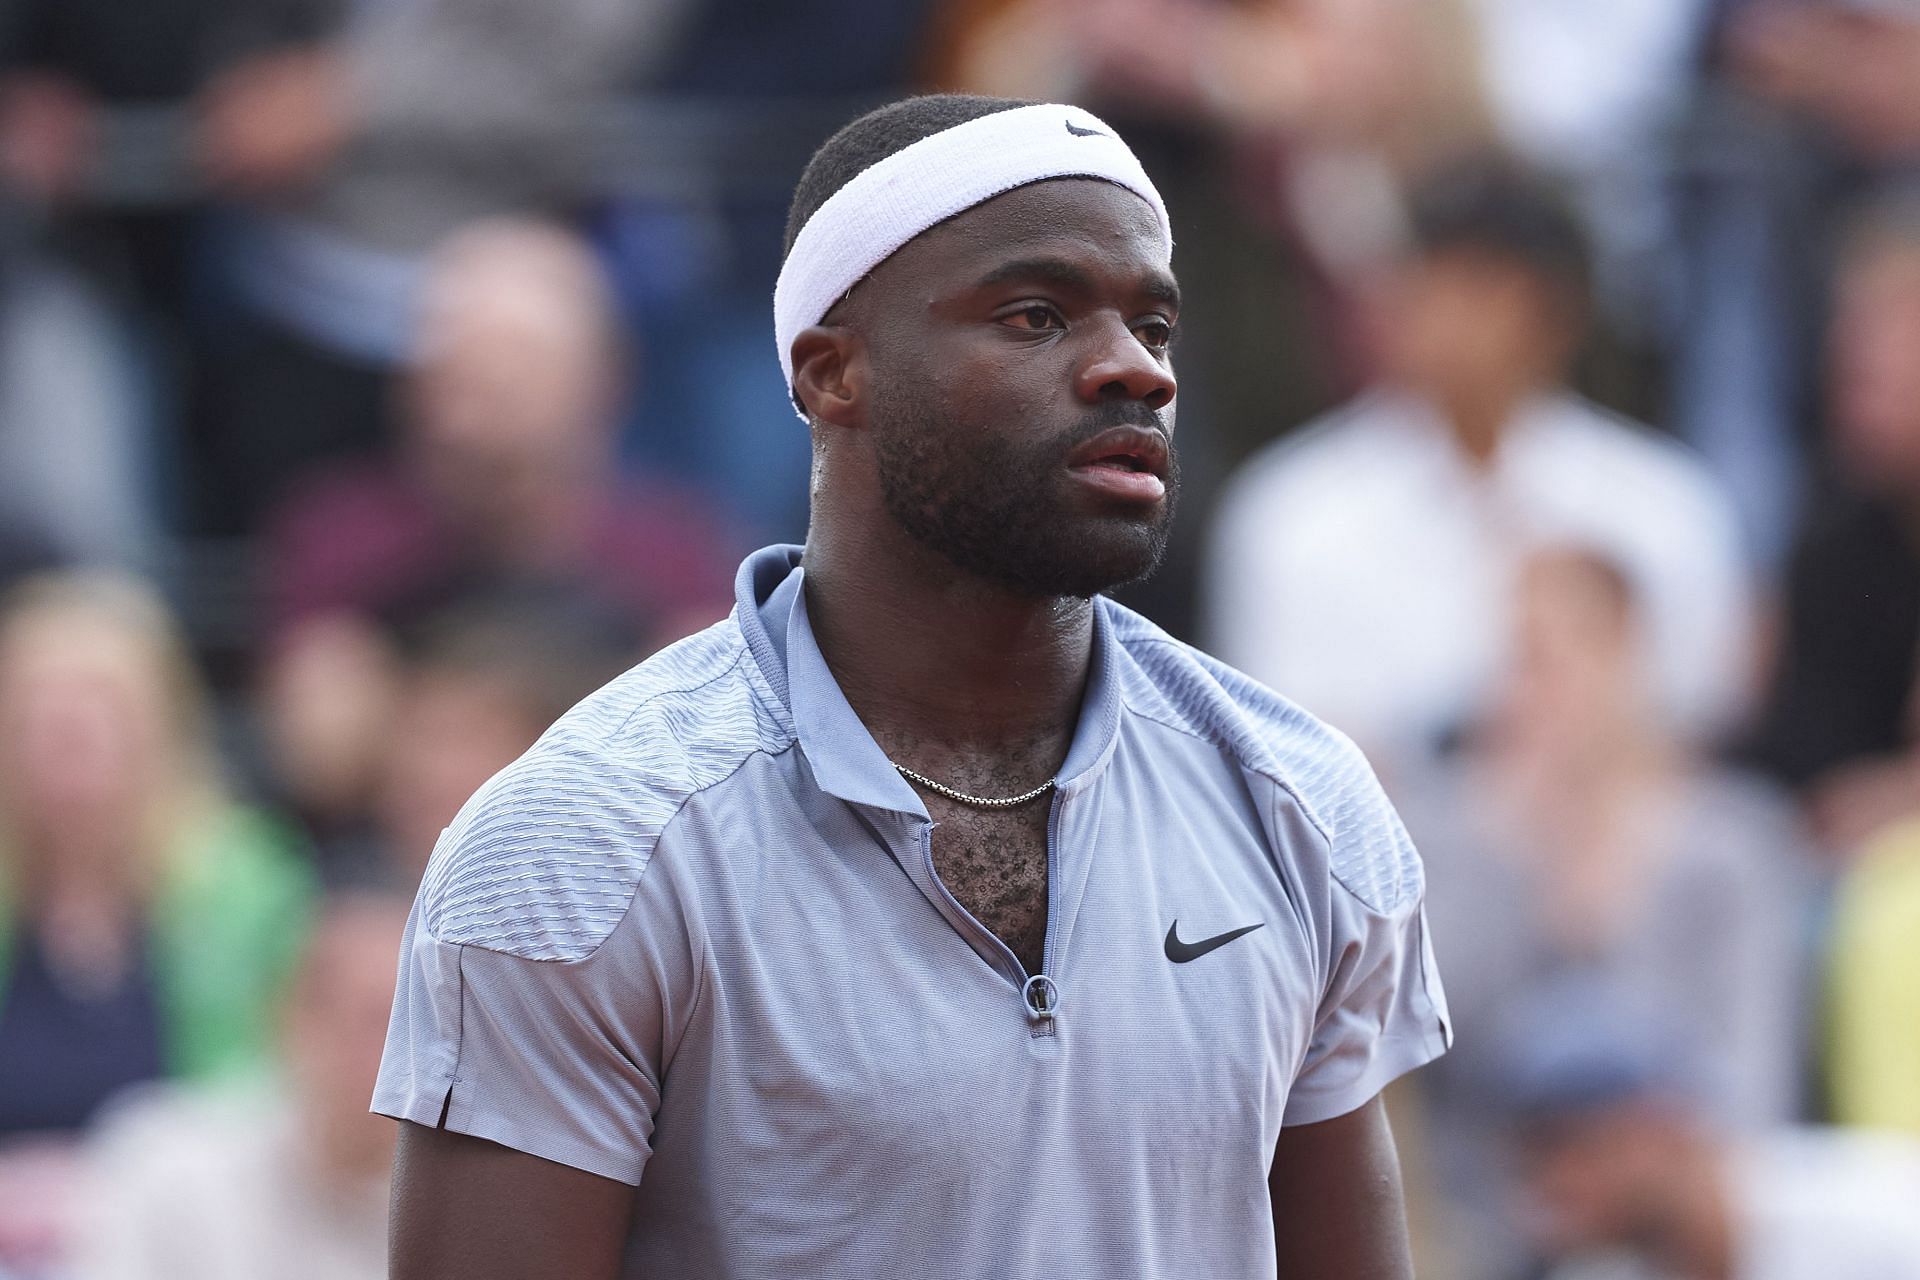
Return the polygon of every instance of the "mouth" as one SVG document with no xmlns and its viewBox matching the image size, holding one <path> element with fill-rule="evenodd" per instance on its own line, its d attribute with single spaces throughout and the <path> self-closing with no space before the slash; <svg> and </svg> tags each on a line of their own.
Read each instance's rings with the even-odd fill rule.
<svg viewBox="0 0 1920 1280">
<path fill-rule="evenodd" d="M 1079 479 L 1114 497 L 1135 502 L 1158 502 L 1164 498 L 1170 467 L 1170 453 L 1165 436 L 1159 431 L 1138 427 L 1118 427 L 1096 436 L 1074 451 L 1067 460 L 1068 469 Z"/>
</svg>

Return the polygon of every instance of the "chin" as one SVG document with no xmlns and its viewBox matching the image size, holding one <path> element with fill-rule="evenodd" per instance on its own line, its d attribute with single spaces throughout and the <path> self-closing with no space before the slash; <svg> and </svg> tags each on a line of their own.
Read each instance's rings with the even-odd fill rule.
<svg viewBox="0 0 1920 1280">
<path fill-rule="evenodd" d="M 1159 567 L 1167 539 L 1163 524 L 1141 521 L 1100 521 L 1096 526 L 1064 532 L 1024 556 L 1009 556 L 989 575 L 1008 586 L 1040 596 L 1087 598 L 1145 580 Z"/>
</svg>

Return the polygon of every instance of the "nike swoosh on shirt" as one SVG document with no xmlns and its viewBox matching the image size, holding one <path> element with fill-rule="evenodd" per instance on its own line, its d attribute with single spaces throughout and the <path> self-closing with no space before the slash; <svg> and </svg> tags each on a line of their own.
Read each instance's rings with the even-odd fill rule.
<svg viewBox="0 0 1920 1280">
<path fill-rule="evenodd" d="M 1112 137 L 1112 135 L 1101 129 L 1076 127 L 1071 120 L 1067 120 L 1064 125 L 1070 134 L 1081 137 L 1102 136 Z"/>
<path fill-rule="evenodd" d="M 1244 935 L 1263 927 L 1263 921 L 1192 943 L 1182 942 L 1177 935 L 1177 918 L 1167 932 L 1164 947 L 1167 958 L 1174 963 L 1187 963 L 1223 946 Z"/>
</svg>

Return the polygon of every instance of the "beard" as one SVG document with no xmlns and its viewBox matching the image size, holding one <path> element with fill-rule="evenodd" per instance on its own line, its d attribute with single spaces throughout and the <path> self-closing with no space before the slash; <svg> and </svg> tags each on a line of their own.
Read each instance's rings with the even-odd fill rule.
<svg viewBox="0 0 1920 1280">
<path fill-rule="evenodd" d="M 1139 402 L 1117 402 L 1095 408 L 1071 432 L 1032 441 L 975 433 L 921 406 L 880 401 L 871 413 L 883 499 L 889 514 L 904 531 L 960 569 L 1012 591 L 1033 596 L 1086 598 L 1150 577 L 1164 555 L 1179 483 L 1177 462 L 1170 457 L 1165 499 L 1148 513 L 1118 514 L 1075 510 L 1068 494 L 1066 459 L 1086 441 L 1117 426 L 1135 426 L 1164 430 L 1160 416 Z"/>
</svg>

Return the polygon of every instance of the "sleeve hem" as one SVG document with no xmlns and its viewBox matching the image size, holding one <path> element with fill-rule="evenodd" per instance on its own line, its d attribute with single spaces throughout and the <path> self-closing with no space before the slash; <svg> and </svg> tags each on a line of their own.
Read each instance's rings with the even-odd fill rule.
<svg viewBox="0 0 1920 1280">
<path fill-rule="evenodd" d="M 573 1139 L 550 1124 L 528 1123 L 477 1106 L 456 1089 L 443 1127 L 637 1188 L 642 1179 L 645 1157 L 610 1151 Z"/>
<path fill-rule="evenodd" d="M 1290 1094 L 1282 1119 L 1282 1128 L 1317 1123 L 1349 1114 L 1369 1102 L 1394 1080 L 1442 1056 L 1450 1045 L 1443 1025 L 1436 1021 L 1417 1037 L 1390 1037 L 1380 1041 L 1380 1051 L 1373 1056 L 1359 1076 L 1345 1086 L 1324 1092 L 1296 1090 Z"/>
<path fill-rule="evenodd" d="M 451 1085 L 451 1080 L 431 1082 L 425 1085 L 414 1083 L 390 1086 L 383 1083 L 376 1088 L 370 1107 L 371 1112 L 396 1120 L 406 1121 L 431 1128 L 438 1126 L 442 1107 Z"/>
<path fill-rule="evenodd" d="M 456 1090 L 449 1105 L 446 1096 L 455 1083 L 448 1081 L 429 1090 L 417 1085 L 376 1091 L 371 1108 L 375 1113 L 433 1128 L 440 1128 L 485 1140 L 531 1155 L 632 1186 L 640 1185 L 645 1159 L 602 1150 L 574 1140 L 548 1126 L 523 1123 L 473 1105 Z"/>
</svg>

